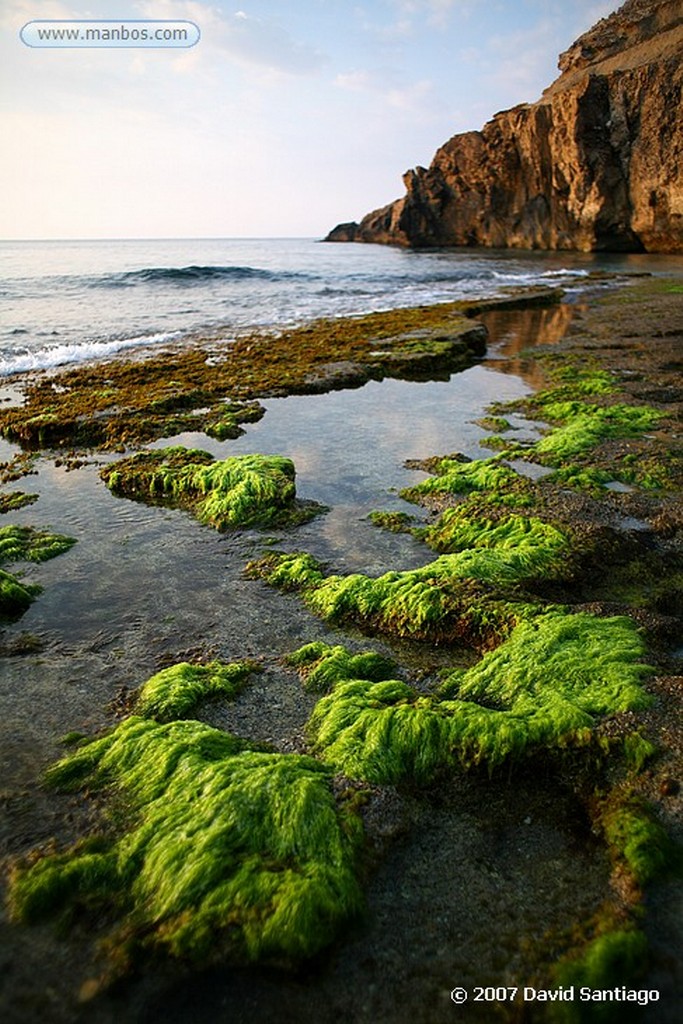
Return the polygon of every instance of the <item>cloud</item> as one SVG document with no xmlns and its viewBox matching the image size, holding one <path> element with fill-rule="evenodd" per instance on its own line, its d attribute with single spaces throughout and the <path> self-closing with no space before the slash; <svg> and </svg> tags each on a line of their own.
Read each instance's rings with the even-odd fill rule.
<svg viewBox="0 0 683 1024">
<path fill-rule="evenodd" d="M 347 91 L 363 93 L 385 106 L 408 113 L 426 114 L 425 103 L 433 90 L 433 83 L 427 79 L 422 79 L 410 84 L 403 84 L 399 75 L 390 71 L 353 70 L 349 72 L 338 74 L 334 80 L 337 87 Z"/>
<path fill-rule="evenodd" d="M 3 9 L 0 13 L 0 26 L 4 28 L 12 28 L 18 30 L 31 20 L 65 20 L 72 19 L 78 16 L 74 12 L 72 7 L 68 7 L 57 0 L 6 0 L 3 4 Z"/>
<path fill-rule="evenodd" d="M 189 19 L 197 24 L 201 32 L 200 47 L 219 52 L 241 66 L 277 75 L 309 75 L 317 73 L 328 59 L 317 49 L 296 39 L 277 21 L 255 17 L 240 9 L 231 14 L 227 14 L 208 4 L 190 0 L 147 0 L 138 6 L 147 18 Z"/>
<path fill-rule="evenodd" d="M 430 27 L 443 28 L 449 23 L 452 13 L 456 12 L 461 16 L 468 16 L 474 9 L 473 0 L 390 0 L 391 6 L 396 9 L 398 18 L 395 27 L 400 27 L 401 34 L 407 34 L 413 26 L 416 20 L 427 23 Z"/>
<path fill-rule="evenodd" d="M 223 39 L 223 46 L 234 58 L 247 64 L 262 67 L 270 71 L 276 71 L 291 74 L 308 74 L 318 71 L 326 60 L 320 52 L 305 44 L 295 40 L 280 26 L 247 15 L 243 12 L 239 11 L 228 21 Z"/>
</svg>

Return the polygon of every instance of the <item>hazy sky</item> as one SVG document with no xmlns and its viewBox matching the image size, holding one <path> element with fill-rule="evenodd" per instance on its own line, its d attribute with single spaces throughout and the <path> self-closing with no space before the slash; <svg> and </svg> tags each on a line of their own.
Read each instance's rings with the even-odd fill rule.
<svg viewBox="0 0 683 1024">
<path fill-rule="evenodd" d="M 418 164 L 428 165 L 436 148 L 455 132 L 478 128 L 497 111 L 536 98 L 557 75 L 556 58 L 584 29 L 620 6 L 620 0 L 297 0 L 282 3 L 275 0 L 76 0 L 2 0 L 0 19 L 0 128 L 5 144 L 0 168 L 1 238 L 54 238 L 319 236 L 340 221 L 354 219 L 402 194 L 401 173 Z M 33 49 L 22 44 L 18 32 L 27 21 L 42 19 L 129 19 L 188 19 L 199 25 L 202 40 L 192 49 Z"/>
</svg>

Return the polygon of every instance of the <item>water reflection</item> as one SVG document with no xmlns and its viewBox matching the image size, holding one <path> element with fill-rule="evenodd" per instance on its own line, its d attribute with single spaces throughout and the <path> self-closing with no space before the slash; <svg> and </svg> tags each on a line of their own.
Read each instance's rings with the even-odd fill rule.
<svg viewBox="0 0 683 1024">
<path fill-rule="evenodd" d="M 331 562 L 337 571 L 362 571 L 375 575 L 388 569 L 422 564 L 433 555 L 407 537 L 387 534 L 368 523 L 367 514 L 376 508 L 420 512 L 399 498 L 396 492 L 423 479 L 424 475 L 404 468 L 405 460 L 460 451 L 475 459 L 488 456 L 479 443 L 488 433 L 474 422 L 490 402 L 511 400 L 529 392 L 522 380 L 490 366 L 477 365 L 444 381 L 412 382 L 395 380 L 373 381 L 361 388 L 320 395 L 293 396 L 263 401 L 267 414 L 257 423 L 248 425 L 242 438 L 221 443 L 196 432 L 175 436 L 171 442 L 206 449 L 219 458 L 246 453 L 276 454 L 291 457 L 296 466 L 298 495 L 330 506 L 329 514 L 294 532 L 291 543 Z M 167 446 L 169 439 L 163 439 L 155 447 Z"/>
<path fill-rule="evenodd" d="M 495 365 L 497 370 L 520 377 L 534 389 L 542 387 L 545 382 L 543 373 L 538 364 L 524 354 L 538 345 L 554 345 L 562 340 L 580 307 L 563 303 L 555 306 L 513 310 L 493 311 L 481 314 L 477 319 L 485 324 L 489 332 L 487 363 Z"/>
</svg>

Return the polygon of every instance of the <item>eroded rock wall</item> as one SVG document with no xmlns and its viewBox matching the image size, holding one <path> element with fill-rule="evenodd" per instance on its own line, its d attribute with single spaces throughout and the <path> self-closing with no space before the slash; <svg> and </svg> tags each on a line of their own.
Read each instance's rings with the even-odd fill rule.
<svg viewBox="0 0 683 1024">
<path fill-rule="evenodd" d="M 330 241 L 378 242 L 412 246 L 472 246 L 621 251 L 683 252 L 683 4 L 682 0 L 629 0 L 616 12 L 596 25 L 559 58 L 561 74 L 536 103 L 521 105 L 496 115 L 481 131 L 456 135 L 437 151 L 429 168 L 412 169 L 404 174 L 405 196 L 355 223 L 340 225 L 327 236 Z"/>
</svg>

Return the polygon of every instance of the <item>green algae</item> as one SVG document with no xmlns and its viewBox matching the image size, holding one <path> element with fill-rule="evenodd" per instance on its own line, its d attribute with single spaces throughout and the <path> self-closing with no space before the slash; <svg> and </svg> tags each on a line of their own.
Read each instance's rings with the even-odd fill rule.
<svg viewBox="0 0 683 1024">
<path fill-rule="evenodd" d="M 265 408 L 256 402 L 246 403 L 227 402 L 220 405 L 216 411 L 204 426 L 205 434 L 220 440 L 233 439 L 244 433 L 241 424 L 247 422 L 257 422 L 265 413 Z"/>
<path fill-rule="evenodd" d="M 404 512 L 394 511 L 385 511 L 377 510 L 369 513 L 368 517 L 373 524 L 378 527 L 394 533 L 409 532 L 411 524 L 415 522 L 415 517 Z"/>
<path fill-rule="evenodd" d="M 0 528 L 0 563 L 5 563 L 9 561 L 24 560 L 35 562 L 40 562 L 48 560 L 66 551 L 75 543 L 74 539 L 44 531 L 38 531 L 31 528 L 11 525 Z"/>
<path fill-rule="evenodd" d="M 576 953 L 563 959 L 553 970 L 554 984 L 567 988 L 573 985 L 577 992 L 583 987 L 596 991 L 627 987 L 644 974 L 647 965 L 648 947 L 646 936 L 638 929 L 629 925 L 613 928 L 589 941 Z M 554 1005 L 552 1019 L 560 1024 L 608 1024 L 613 1021 L 633 1019 L 634 1005 L 619 1001 L 615 1003 L 608 996 L 603 1000 L 573 1001 L 559 1002 Z"/>
<path fill-rule="evenodd" d="M 478 419 L 474 422 L 482 428 L 493 432 L 500 433 L 515 429 L 509 421 L 503 417 L 491 415 L 487 415 Z"/>
<path fill-rule="evenodd" d="M 555 470 L 544 478 L 543 486 L 555 485 L 589 493 L 596 496 L 604 493 L 605 485 L 617 479 L 616 474 L 593 466 L 581 466 L 569 464 Z"/>
<path fill-rule="evenodd" d="M 21 560 L 35 562 L 40 562 L 53 558 L 67 550 L 75 543 L 74 539 L 44 531 L 38 531 L 28 527 L 10 525 L 0 528 L 0 565 Z M 14 574 L 0 568 L 0 617 L 15 618 L 23 614 L 42 589 L 37 585 L 25 584 Z"/>
<path fill-rule="evenodd" d="M 566 573 L 570 548 L 568 538 L 556 528 L 540 520 L 513 515 L 496 522 L 474 518 L 469 508 L 446 509 L 435 526 L 413 531 L 435 549 L 450 552 L 418 569 L 388 572 L 375 579 L 361 574 L 324 576 L 320 564 L 305 554 L 271 554 L 250 566 L 248 571 L 283 589 L 300 589 L 308 606 L 324 619 L 357 621 L 389 630 L 401 636 L 425 636 L 449 629 L 460 635 L 480 636 L 503 633 L 514 615 L 509 607 L 487 598 L 485 592 L 477 592 L 471 584 L 482 584 L 507 590 L 538 578 L 548 578 Z M 459 626 L 448 620 L 461 619 Z"/>
<path fill-rule="evenodd" d="M 630 793 L 609 801 L 600 818 L 608 849 L 613 860 L 618 867 L 624 867 L 640 888 L 647 885 L 663 875 L 680 861 L 680 855 L 666 831 L 657 820 L 653 807 L 635 793 Z"/>
<path fill-rule="evenodd" d="M 543 405 L 567 398 L 571 399 L 578 395 L 587 396 L 606 396 L 618 393 L 621 389 L 612 372 L 591 367 L 583 369 L 572 363 L 566 363 L 559 366 L 550 367 L 547 374 L 554 383 L 553 387 L 536 392 L 528 401 L 536 405 Z"/>
<path fill-rule="evenodd" d="M 16 576 L 0 568 L 0 616 L 4 618 L 13 618 L 18 617 L 24 613 L 39 593 L 41 588 L 36 585 L 23 584 Z"/>
<path fill-rule="evenodd" d="M 618 469 L 618 479 L 622 482 L 650 490 L 672 489 L 680 485 L 683 474 L 683 448 L 679 445 L 654 456 L 643 453 L 628 453 L 620 461 Z"/>
<path fill-rule="evenodd" d="M 176 446 L 159 450 L 145 451 L 106 467 L 101 472 L 101 476 L 114 494 L 139 500 L 171 504 L 188 509 L 203 522 L 221 530 L 243 527 L 293 524 L 305 521 L 321 511 L 321 507 L 296 501 L 295 470 L 292 461 L 280 456 L 251 455 L 237 456 L 218 461 L 204 451 Z"/>
<path fill-rule="evenodd" d="M 662 412 L 651 407 L 620 404 L 608 406 L 595 406 L 572 400 L 546 404 L 543 408 L 543 417 L 551 422 L 558 422 L 562 425 L 553 430 L 533 446 L 534 453 L 564 459 L 584 453 L 594 448 L 602 441 L 609 438 L 628 438 L 635 437 L 656 427 L 664 416 Z"/>
<path fill-rule="evenodd" d="M 141 687 L 136 703 L 136 714 L 164 722 L 186 717 L 203 698 L 219 696 L 230 697 L 238 694 L 251 674 L 262 670 L 255 662 L 241 662 L 226 664 L 215 662 L 205 665 L 195 665 L 183 662 L 165 669 L 153 676 Z"/>
<path fill-rule="evenodd" d="M 31 494 L 19 491 L 13 491 L 4 494 L 0 494 L 0 514 L 5 514 L 9 512 L 17 510 L 33 503 L 38 500 L 38 494 Z"/>
<path fill-rule="evenodd" d="M 502 503 L 514 503 L 520 490 L 524 490 L 527 482 L 511 468 L 503 464 L 498 456 L 483 460 L 463 461 L 457 458 L 448 457 L 436 461 L 435 465 L 429 471 L 436 474 L 418 484 L 401 491 L 401 496 L 407 500 L 419 502 L 425 497 L 433 495 L 465 495 L 475 492 L 486 492 L 489 496 L 494 495 L 498 496 Z"/>
<path fill-rule="evenodd" d="M 584 613 L 568 614 L 552 610 L 519 623 L 505 642 L 485 655 L 472 669 L 454 671 L 443 683 L 441 693 L 491 702 L 504 702 L 514 707 L 519 700 L 525 706 L 529 696 L 540 702 L 546 699 L 560 715 L 565 709 L 570 717 L 595 716 L 645 708 L 652 702 L 642 687 L 642 680 L 653 671 L 641 662 L 646 647 L 633 620 L 626 616 L 599 617 Z"/>
<path fill-rule="evenodd" d="M 249 563 L 245 570 L 246 574 L 252 578 L 263 578 L 271 585 L 283 590 L 305 590 L 316 587 L 324 581 L 322 566 L 313 556 L 306 552 L 281 553 L 272 552 L 262 558 Z"/>
<path fill-rule="evenodd" d="M 444 510 L 434 525 L 413 531 L 431 547 L 440 552 L 457 552 L 486 550 L 507 559 L 514 556 L 519 579 L 550 575 L 565 567 L 570 548 L 569 538 L 557 528 L 537 518 L 513 514 L 496 521 L 482 518 L 478 511 L 475 515 L 470 507 L 463 505 Z"/>
<path fill-rule="evenodd" d="M 468 642 L 484 643 L 506 631 L 514 617 L 514 610 L 506 602 L 493 600 L 480 583 L 493 577 L 516 580 L 519 575 L 514 553 L 508 560 L 484 550 L 446 555 L 419 569 L 387 573 L 375 579 L 361 574 L 325 577 L 319 563 L 307 553 L 278 554 L 274 552 L 248 565 L 247 573 L 253 577 L 260 577 L 278 588 L 301 590 L 304 602 L 321 618 L 336 621 L 352 621 L 367 627 L 384 629 L 399 636 L 435 639 L 454 639 L 466 637 Z"/>
<path fill-rule="evenodd" d="M 540 614 L 516 626 L 508 638 L 471 668 L 450 673 L 437 696 L 421 693 L 407 683 L 390 677 L 391 665 L 373 660 L 363 661 L 340 648 L 309 644 L 291 657 L 315 690 L 328 689 L 313 711 L 307 727 L 314 751 L 337 771 L 375 784 L 394 784 L 407 780 L 424 784 L 447 767 L 485 764 L 490 770 L 535 751 L 589 745 L 595 738 L 596 725 L 608 715 L 648 707 L 650 700 L 641 683 L 650 670 L 642 664 L 643 644 L 633 623 L 626 617 L 602 619 L 583 613 L 571 615 L 556 612 Z"/>
<path fill-rule="evenodd" d="M 67 853 L 44 857 L 14 877 L 9 900 L 15 920 L 34 922 L 73 906 L 107 907 L 122 919 L 117 941 L 151 947 L 200 962 L 228 951 L 246 959 L 294 960 L 311 956 L 330 942 L 341 926 L 363 908 L 356 870 L 362 828 L 355 814 L 336 805 L 329 770 L 308 756 L 257 751 L 237 738 L 195 721 L 160 722 L 131 716 L 110 733 L 81 746 L 49 770 L 48 781 L 59 789 L 102 788 L 124 797 L 127 829 L 102 840 L 99 850 L 75 848 Z"/>
<path fill-rule="evenodd" d="M 377 681 L 394 678 L 397 668 L 394 663 L 375 652 L 365 652 L 354 654 L 341 645 L 332 646 L 320 641 L 313 641 L 287 656 L 287 663 L 298 669 L 306 689 L 310 692 L 326 692 L 342 678 Z"/>
</svg>

